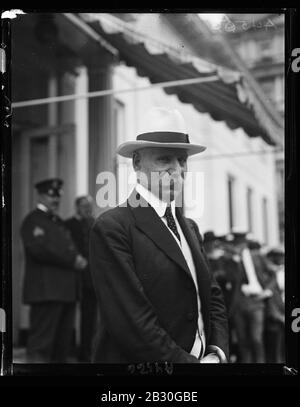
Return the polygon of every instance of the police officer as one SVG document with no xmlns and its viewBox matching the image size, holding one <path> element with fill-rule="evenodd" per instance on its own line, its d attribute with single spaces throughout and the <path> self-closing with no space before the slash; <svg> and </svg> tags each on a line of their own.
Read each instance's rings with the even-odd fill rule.
<svg viewBox="0 0 300 407">
<path fill-rule="evenodd" d="M 67 362 L 70 351 L 74 323 L 75 307 L 77 296 L 77 272 L 86 267 L 87 260 L 76 250 L 70 235 L 63 222 L 57 214 L 62 192 L 63 181 L 56 178 L 38 182 L 35 186 L 38 193 L 38 205 L 24 220 L 21 227 L 21 234 L 25 251 L 24 304 L 31 304 L 30 317 L 30 326 L 27 347 L 27 357 L 29 363 L 62 363 Z"/>
<path fill-rule="evenodd" d="M 80 350 L 79 359 L 83 362 L 90 362 L 92 349 L 93 338 L 96 325 L 97 309 L 97 303 L 95 291 L 92 282 L 92 278 L 90 272 L 89 265 L 80 273 L 81 298 L 80 299 Z M 93 200 L 91 196 L 78 196 L 75 201 L 75 205 L 76 213 L 70 218 L 65 221 L 66 226 L 70 231 L 73 240 L 79 252 L 84 258 L 88 258 L 89 246 L 89 236 L 90 230 L 94 221 L 93 212 Z"/>
</svg>

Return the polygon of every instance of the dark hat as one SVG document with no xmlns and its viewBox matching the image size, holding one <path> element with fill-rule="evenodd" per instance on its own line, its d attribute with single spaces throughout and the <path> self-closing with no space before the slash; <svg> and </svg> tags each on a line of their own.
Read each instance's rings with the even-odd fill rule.
<svg viewBox="0 0 300 407">
<path fill-rule="evenodd" d="M 233 243 L 236 243 L 247 242 L 247 240 L 248 232 L 246 231 L 232 230 L 231 233 Z"/>
<path fill-rule="evenodd" d="M 203 242 L 205 243 L 215 241 L 217 238 L 213 231 L 208 231 L 203 234 Z"/>
<path fill-rule="evenodd" d="M 61 179 L 57 178 L 51 178 L 53 179 L 49 179 L 41 181 L 35 184 L 35 188 L 37 189 L 38 193 L 46 194 L 50 196 L 54 196 L 59 197 L 61 196 L 63 191 L 62 190 L 63 181 Z"/>
<path fill-rule="evenodd" d="M 279 248 L 274 248 L 268 251 L 266 255 L 269 257 L 273 257 L 275 256 L 279 257 L 284 256 L 284 250 L 282 248 L 278 247 Z"/>
<path fill-rule="evenodd" d="M 216 237 L 217 240 L 221 242 L 227 242 L 231 240 L 231 239 L 230 235 L 226 234 L 224 235 L 220 235 Z"/>
<path fill-rule="evenodd" d="M 262 246 L 261 245 L 258 241 L 254 240 L 249 240 L 248 242 L 248 246 L 250 250 L 256 250 L 261 249 Z"/>
<path fill-rule="evenodd" d="M 161 107 L 152 107 L 141 120 L 141 126 L 140 131 L 135 140 L 123 143 L 118 147 L 117 152 L 120 155 L 129 158 L 133 157 L 133 152 L 143 148 L 150 147 L 169 148 L 184 149 L 188 156 L 200 153 L 207 149 L 206 147 L 198 144 L 190 143 L 189 137 L 187 133 L 187 129 L 185 121 L 182 115 L 178 110 Z"/>
</svg>

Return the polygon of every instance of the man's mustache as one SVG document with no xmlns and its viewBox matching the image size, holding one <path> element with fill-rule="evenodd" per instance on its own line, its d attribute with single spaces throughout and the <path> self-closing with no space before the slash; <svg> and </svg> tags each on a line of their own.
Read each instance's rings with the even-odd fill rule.
<svg viewBox="0 0 300 407">
<path fill-rule="evenodd" d="M 168 171 L 164 170 L 165 171 L 159 171 L 158 174 L 159 179 L 164 179 L 169 180 L 174 182 L 175 181 L 182 179 L 184 179 L 184 171 L 173 173 L 170 174 Z"/>
</svg>

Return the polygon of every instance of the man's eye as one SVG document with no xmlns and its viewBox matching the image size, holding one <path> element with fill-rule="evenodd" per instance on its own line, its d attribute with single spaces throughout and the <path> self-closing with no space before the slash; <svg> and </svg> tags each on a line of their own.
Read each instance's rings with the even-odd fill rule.
<svg viewBox="0 0 300 407">
<path fill-rule="evenodd" d="M 170 160 L 170 158 L 166 156 L 164 157 L 159 157 L 158 160 L 164 162 L 169 162 Z"/>
</svg>

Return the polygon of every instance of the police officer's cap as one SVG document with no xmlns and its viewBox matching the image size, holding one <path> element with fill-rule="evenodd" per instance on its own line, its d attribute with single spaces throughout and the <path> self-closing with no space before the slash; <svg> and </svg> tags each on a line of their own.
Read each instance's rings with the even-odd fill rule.
<svg viewBox="0 0 300 407">
<path fill-rule="evenodd" d="M 277 248 L 273 248 L 267 252 L 267 256 L 273 256 L 280 257 L 284 256 L 284 252 L 283 248 L 279 247 L 275 247 Z"/>
<path fill-rule="evenodd" d="M 255 240 L 249 240 L 248 243 L 248 248 L 251 250 L 257 250 L 261 249 L 262 245 L 260 244 L 261 243 Z"/>
<path fill-rule="evenodd" d="M 53 179 L 49 179 L 41 181 L 35 184 L 35 188 L 37 189 L 38 193 L 45 194 L 52 196 L 60 197 L 63 193 L 62 188 L 63 182 L 61 179 L 57 178 L 51 178 Z"/>
<path fill-rule="evenodd" d="M 248 242 L 249 234 L 249 232 L 247 231 L 241 230 L 243 229 L 233 228 L 230 234 L 231 236 L 231 240 L 233 243 L 237 243 Z"/>
</svg>

